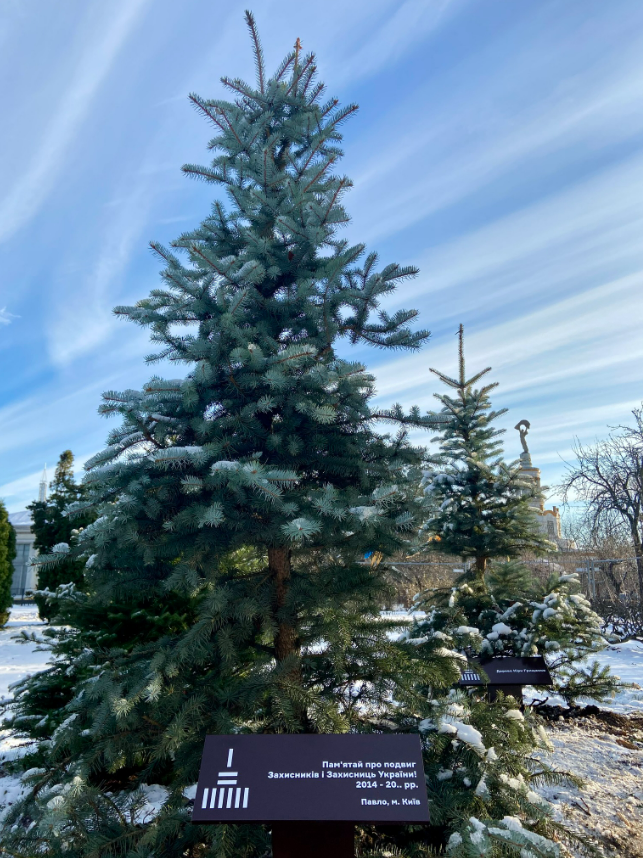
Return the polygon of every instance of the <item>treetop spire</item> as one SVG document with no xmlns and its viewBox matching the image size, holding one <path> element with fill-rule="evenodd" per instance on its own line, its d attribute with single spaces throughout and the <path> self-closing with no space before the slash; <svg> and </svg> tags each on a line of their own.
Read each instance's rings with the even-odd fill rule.
<svg viewBox="0 0 643 858">
<path fill-rule="evenodd" d="M 454 379 L 434 368 L 430 368 L 430 372 L 436 374 L 444 384 L 458 391 L 461 400 L 463 401 L 467 393 L 477 381 L 491 370 L 491 367 L 487 367 L 469 379 L 466 378 L 464 350 L 464 337 L 463 326 L 461 323 L 455 336 L 458 336 L 458 378 Z M 483 394 L 488 392 L 497 386 L 497 382 L 483 388 L 481 392 Z M 442 394 L 434 394 L 442 403 L 444 398 Z"/>
<path fill-rule="evenodd" d="M 466 383 L 465 366 L 463 339 L 463 326 L 460 322 L 458 333 L 459 342 L 458 345 L 459 367 L 460 386 L 464 389 Z"/>
</svg>

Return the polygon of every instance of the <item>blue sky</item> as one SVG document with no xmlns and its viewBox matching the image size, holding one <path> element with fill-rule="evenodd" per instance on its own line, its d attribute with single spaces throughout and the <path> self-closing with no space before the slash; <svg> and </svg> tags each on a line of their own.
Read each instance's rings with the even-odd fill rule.
<svg viewBox="0 0 643 858">
<path fill-rule="evenodd" d="M 575 435 L 588 442 L 628 417 L 643 395 L 643 4 L 636 0 L 559 0 L 519 3 L 514 0 L 326 0 L 325 4 L 259 0 L 253 5 L 269 66 L 274 66 L 300 36 L 305 50 L 316 50 L 323 79 L 342 101 L 358 101 L 361 112 L 346 126 L 344 170 L 356 183 L 345 203 L 353 218 L 347 236 L 378 251 L 383 262 L 417 263 L 422 274 L 401 290 L 394 304 L 417 307 L 433 336 L 423 352 L 409 356 L 362 350 L 357 354 L 377 373 L 380 400 L 432 408 L 437 384 L 428 367 L 455 371 L 457 325 L 465 324 L 468 365 L 473 370 L 491 365 L 499 387 L 493 404 L 508 407 L 506 453 L 512 459 L 520 453 L 518 434 L 510 428 L 522 417 L 531 420 L 530 447 L 547 483 L 556 483 Z M 101 448 L 110 425 L 96 414 L 102 390 L 139 386 L 152 374 L 142 358 L 149 351 L 145 333 L 110 314 L 114 304 L 134 302 L 158 284 L 158 264 L 146 247 L 150 238 L 167 242 L 208 214 L 211 190 L 179 173 L 184 162 L 205 162 L 210 130 L 189 106 L 186 94 L 221 95 L 220 75 L 252 77 L 253 63 L 243 18 L 245 3 L 198 0 L 65 0 L 5 0 L 0 27 L 0 78 L 3 82 L 3 131 L 0 146 L 0 493 L 11 511 L 21 509 L 35 496 L 43 463 L 53 466 L 61 450 L 71 447 L 80 463 Z"/>
</svg>

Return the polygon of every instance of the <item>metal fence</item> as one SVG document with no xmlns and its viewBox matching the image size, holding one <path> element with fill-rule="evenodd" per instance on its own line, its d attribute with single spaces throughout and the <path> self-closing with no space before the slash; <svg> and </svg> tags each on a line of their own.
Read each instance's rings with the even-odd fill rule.
<svg viewBox="0 0 643 858">
<path fill-rule="evenodd" d="M 636 560 L 633 556 L 600 556 L 595 552 L 582 550 L 556 552 L 543 558 L 525 558 L 526 563 L 545 579 L 553 572 L 560 574 L 578 574 L 584 594 L 593 602 L 617 601 L 628 602 L 639 600 L 638 580 Z"/>
<path fill-rule="evenodd" d="M 564 575 L 574 573 L 578 575 L 583 593 L 596 605 L 621 603 L 627 605 L 640 603 L 636 562 L 634 556 L 616 557 L 607 556 L 602 557 L 593 552 L 582 550 L 571 550 L 553 553 L 544 557 L 526 556 L 519 559 L 533 571 L 534 577 L 545 583 L 552 574 Z M 390 576 L 395 592 L 395 597 L 400 605 L 407 607 L 411 605 L 416 594 L 428 590 L 450 587 L 459 574 L 470 568 L 471 562 L 453 556 L 436 554 L 431 556 L 408 558 L 389 562 Z"/>
<path fill-rule="evenodd" d="M 26 588 L 11 588 L 11 596 L 14 604 L 22 604 L 31 603 L 34 601 L 33 590 Z"/>
</svg>

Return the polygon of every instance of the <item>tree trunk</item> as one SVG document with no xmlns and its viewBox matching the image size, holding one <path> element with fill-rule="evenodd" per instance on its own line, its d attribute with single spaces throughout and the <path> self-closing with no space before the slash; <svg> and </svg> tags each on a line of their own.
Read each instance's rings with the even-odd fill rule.
<svg viewBox="0 0 643 858">
<path fill-rule="evenodd" d="M 485 556 L 477 556 L 475 559 L 475 564 L 476 576 L 482 584 L 483 583 L 486 571 L 487 561 L 488 558 Z"/>
<path fill-rule="evenodd" d="M 274 644 L 277 662 L 282 661 L 290 656 L 299 654 L 299 645 L 296 630 L 293 625 L 285 621 L 279 616 L 286 602 L 291 574 L 291 553 L 289 549 L 282 547 L 268 549 L 268 556 L 269 570 L 274 586 L 274 606 L 278 626 Z"/>
<path fill-rule="evenodd" d="M 641 606 L 643 606 L 643 548 L 637 531 L 634 535 L 634 548 L 637 568 L 639 591 L 639 595 Z"/>
<path fill-rule="evenodd" d="M 622 590 L 621 582 L 619 580 L 614 570 L 615 564 L 611 562 L 606 564 L 605 573 L 614 590 L 616 602 L 620 601 L 620 597 Z M 609 595 L 609 588 L 608 590 L 608 597 Z"/>
</svg>

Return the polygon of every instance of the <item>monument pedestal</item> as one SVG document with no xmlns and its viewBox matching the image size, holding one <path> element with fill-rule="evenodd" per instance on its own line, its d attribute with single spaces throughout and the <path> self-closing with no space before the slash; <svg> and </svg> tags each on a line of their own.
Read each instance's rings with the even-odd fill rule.
<svg viewBox="0 0 643 858">
<path fill-rule="evenodd" d="M 272 828 L 273 858 L 354 858 L 354 824 L 350 822 L 318 821 L 298 821 L 296 822 L 274 822 Z"/>
</svg>

